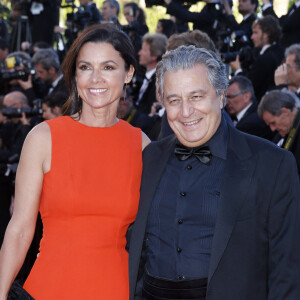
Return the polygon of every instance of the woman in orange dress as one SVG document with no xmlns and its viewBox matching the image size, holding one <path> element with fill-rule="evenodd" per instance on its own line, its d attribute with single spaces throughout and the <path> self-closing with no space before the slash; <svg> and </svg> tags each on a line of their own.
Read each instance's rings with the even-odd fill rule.
<svg viewBox="0 0 300 300">
<path fill-rule="evenodd" d="M 57 118 L 37 125 L 28 135 L 24 144 L 16 178 L 15 206 L 12 218 L 8 226 L 4 242 L 0 254 L 0 300 L 5 300 L 11 285 L 23 262 L 33 236 L 38 209 L 42 218 L 44 229 L 38 257 L 24 285 L 25 290 L 36 300 L 61 299 L 67 300 L 86 299 L 125 300 L 129 298 L 128 279 L 128 256 L 125 249 L 126 243 L 125 235 L 129 225 L 134 221 L 137 212 L 142 164 L 142 150 L 149 142 L 148 138 L 138 129 L 116 118 L 118 102 L 124 85 L 130 82 L 134 72 L 135 61 L 133 48 L 128 37 L 112 25 L 94 25 L 86 29 L 72 45 L 62 66 L 66 81 L 70 89 L 70 97 L 67 104 L 70 115 Z"/>
</svg>

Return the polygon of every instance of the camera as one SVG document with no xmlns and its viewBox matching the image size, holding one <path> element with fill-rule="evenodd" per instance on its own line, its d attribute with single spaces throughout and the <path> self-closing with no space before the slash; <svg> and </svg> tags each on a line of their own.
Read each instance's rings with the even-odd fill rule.
<svg viewBox="0 0 300 300">
<path fill-rule="evenodd" d="M 35 75 L 36 71 L 31 62 L 32 61 L 24 61 L 18 56 L 13 56 L 5 59 L 3 63 L 0 66 L 0 79 L 6 80 L 19 79 L 23 80 L 24 81 L 28 80 L 28 76 L 31 75 Z"/>
<path fill-rule="evenodd" d="M 222 61 L 225 63 L 229 63 L 236 60 L 236 58 L 239 54 L 239 59 L 241 63 L 243 69 L 248 69 L 253 62 L 253 53 L 250 40 L 245 33 L 241 30 L 237 31 L 230 33 L 225 34 L 224 43 L 220 52 Z"/>
<path fill-rule="evenodd" d="M 17 107 L 19 108 L 9 107 L 5 108 L 2 110 L 2 114 L 8 118 L 18 118 L 22 117 L 22 113 L 25 113 L 26 117 L 29 118 L 35 116 L 42 117 L 43 113 L 42 105 L 42 101 L 41 99 L 37 99 L 33 101 L 34 105 L 33 107 Z"/>
</svg>

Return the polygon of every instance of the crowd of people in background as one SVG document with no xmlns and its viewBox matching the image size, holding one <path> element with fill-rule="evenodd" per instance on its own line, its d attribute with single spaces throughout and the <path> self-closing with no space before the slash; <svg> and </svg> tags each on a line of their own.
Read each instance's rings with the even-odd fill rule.
<svg viewBox="0 0 300 300">
<path fill-rule="evenodd" d="M 192 45 L 214 51 L 226 64 L 230 80 L 226 95 L 226 104 L 222 114 L 239 130 L 270 140 L 294 154 L 300 170 L 300 35 L 300 1 L 296 0 L 285 16 L 277 17 L 270 0 L 263 0 L 262 16 L 258 18 L 256 14 L 258 7 L 258 0 L 238 0 L 238 10 L 243 18 L 239 24 L 232 13 L 232 2 L 227 0 L 215 1 L 207 1 L 201 12 L 191 12 L 179 2 L 170 0 L 158 1 L 146 0 L 146 6 L 164 5 L 170 18 L 160 19 L 157 24 L 156 33 L 149 33 L 145 12 L 136 2 L 126 2 L 121 13 L 118 0 L 105 0 L 101 8 L 97 8 L 93 0 L 80 0 L 80 8 L 69 16 L 67 30 L 58 27 L 59 17 L 60 1 L 32 1 L 28 8 L 18 1 L 12 1 L 11 17 L 13 21 L 10 33 L 4 21 L 0 25 L 0 157 L 0 247 L 2 242 L 5 229 L 9 220 L 13 203 L 14 178 L 15 170 L 12 166 L 18 161 L 23 143 L 27 134 L 36 124 L 69 113 L 64 105 L 70 96 L 61 67 L 64 56 L 71 44 L 84 28 L 97 23 L 111 23 L 127 34 L 131 39 L 139 66 L 132 81 L 124 90 L 119 102 L 117 113 L 118 117 L 143 130 L 151 140 L 159 140 L 173 133 L 167 123 L 165 108 L 157 97 L 156 82 L 156 66 L 167 51 L 175 49 L 180 45 Z M 62 49 L 54 42 L 61 33 L 67 41 Z M 127 24 L 121 25 L 118 19 L 123 12 Z M 189 31 L 188 22 L 193 22 L 193 30 Z M 21 18 L 27 13 L 25 21 Z"/>
</svg>

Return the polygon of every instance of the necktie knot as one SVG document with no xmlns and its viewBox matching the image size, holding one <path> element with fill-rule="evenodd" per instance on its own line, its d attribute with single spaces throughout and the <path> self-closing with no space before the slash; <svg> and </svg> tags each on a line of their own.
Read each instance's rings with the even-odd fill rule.
<svg viewBox="0 0 300 300">
<path fill-rule="evenodd" d="M 177 158 L 182 161 L 186 160 L 191 157 L 194 156 L 201 162 L 208 165 L 210 163 L 212 156 L 209 146 L 201 146 L 194 148 L 188 148 L 181 144 L 177 144 L 175 148 L 174 152 Z"/>
</svg>

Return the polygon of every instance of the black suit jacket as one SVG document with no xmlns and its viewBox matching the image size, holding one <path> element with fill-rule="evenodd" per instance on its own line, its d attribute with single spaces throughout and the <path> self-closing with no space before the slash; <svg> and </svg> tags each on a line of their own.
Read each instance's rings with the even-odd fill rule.
<svg viewBox="0 0 300 300">
<path fill-rule="evenodd" d="M 167 7 L 167 13 L 174 16 L 184 22 L 193 22 L 193 29 L 198 29 L 205 32 L 214 40 L 216 36 L 216 30 L 214 27 L 214 22 L 218 20 L 219 16 L 219 12 L 216 8 L 215 3 L 206 3 L 203 9 L 199 12 L 191 12 L 185 7 L 181 5 L 175 1 L 172 1 Z"/>
<path fill-rule="evenodd" d="M 157 101 L 156 96 L 156 87 L 155 83 L 156 79 L 156 74 L 154 73 L 150 79 L 148 85 L 148 86 L 143 95 L 139 103 L 136 107 L 138 110 L 139 111 L 148 115 L 151 111 L 152 104 Z"/>
<path fill-rule="evenodd" d="M 294 11 L 290 16 L 289 13 L 292 8 L 291 8 L 287 14 L 279 18 L 278 18 L 273 9 L 273 7 L 268 7 L 263 13 L 264 16 L 268 15 L 272 15 L 278 19 L 282 28 L 283 38 L 282 36 L 281 44 L 285 47 L 287 47 L 295 43 L 299 43 L 300 41 L 300 7 L 294 10 Z"/>
<path fill-rule="evenodd" d="M 251 15 L 240 23 L 237 22 L 234 16 L 235 15 L 225 15 L 224 17 L 227 25 L 232 31 L 236 31 L 241 30 L 246 34 L 248 38 L 250 43 L 251 43 L 252 27 L 253 22 L 257 19 L 256 18 L 255 14 L 251 14 Z"/>
<path fill-rule="evenodd" d="M 261 137 L 268 139 L 272 139 L 273 134 L 270 130 L 269 126 L 267 126 L 265 122 L 261 119 L 260 118 L 257 113 L 257 104 L 255 101 L 247 110 L 246 112 L 240 120 L 236 125 L 236 128 L 246 133 Z"/>
<path fill-rule="evenodd" d="M 225 167 L 211 254 L 208 279 L 207 300 L 293 300 L 300 299 L 300 286 L 299 237 L 300 233 L 299 224 L 299 202 L 300 192 L 295 160 L 292 154 L 281 149 L 268 141 L 243 133 L 228 125 L 229 131 L 229 137 Z M 163 140 L 151 143 L 143 152 L 143 169 L 140 204 L 136 220 L 132 230 L 129 252 L 129 267 L 130 299 L 143 299 L 139 296 L 142 286 L 141 277 L 144 271 L 144 255 L 143 248 L 148 214 L 159 183 L 171 154 L 174 150 L 176 140 L 174 136 L 170 136 Z"/>
<path fill-rule="evenodd" d="M 269 47 L 262 55 L 258 55 L 253 63 L 250 68 L 249 73 L 242 73 L 245 75 L 252 81 L 256 97 L 258 101 L 260 101 L 265 92 L 275 87 L 274 77 L 274 73 L 277 67 L 281 64 L 284 57 L 284 48 L 279 44 L 274 44 Z"/>
</svg>

